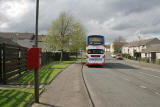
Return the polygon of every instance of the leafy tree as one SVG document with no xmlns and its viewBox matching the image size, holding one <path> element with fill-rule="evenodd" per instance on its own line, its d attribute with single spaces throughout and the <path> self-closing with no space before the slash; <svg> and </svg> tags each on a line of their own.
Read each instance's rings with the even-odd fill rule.
<svg viewBox="0 0 160 107">
<path fill-rule="evenodd" d="M 110 49 L 110 45 L 106 45 L 106 48 L 109 49 Z"/>
<path fill-rule="evenodd" d="M 86 46 L 85 43 L 86 45 L 85 41 L 86 37 L 85 36 L 85 32 L 83 31 L 85 31 L 83 26 L 79 23 L 75 23 L 73 26 L 73 32 L 72 36 L 70 40 L 71 40 L 70 43 L 70 48 L 69 48 L 71 52 L 76 52 L 76 56 L 77 58 L 77 54 L 80 49 L 86 50 L 85 49 Z"/>
<path fill-rule="evenodd" d="M 73 50 L 77 50 L 81 47 L 82 43 L 85 40 L 83 39 L 85 34 L 83 26 L 79 23 L 74 20 L 73 16 L 69 15 L 64 12 L 62 12 L 58 18 L 54 21 L 53 22 L 49 30 L 48 31 L 48 35 L 43 38 L 43 42 L 44 41 L 46 42 L 45 47 L 48 50 L 60 50 L 61 52 L 60 62 L 61 60 L 62 62 L 63 56 L 63 52 L 66 51 Z"/>
</svg>

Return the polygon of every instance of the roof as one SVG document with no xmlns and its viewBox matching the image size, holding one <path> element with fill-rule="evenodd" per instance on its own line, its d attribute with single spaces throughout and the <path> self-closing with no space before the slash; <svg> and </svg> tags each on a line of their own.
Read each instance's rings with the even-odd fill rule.
<svg viewBox="0 0 160 107">
<path fill-rule="evenodd" d="M 18 46 L 21 46 L 19 45 L 15 42 L 10 39 L 1 38 L 0 36 L 0 44 L 6 43 L 7 44 Z"/>
<path fill-rule="evenodd" d="M 31 48 L 34 42 L 35 38 L 34 33 L 25 33 L 11 32 L 0 32 L 0 44 L 3 43 L 11 44 L 12 45 L 16 45 L 24 47 Z M 42 43 L 39 42 L 42 41 L 42 37 L 45 35 L 38 35 L 38 40 L 41 48 Z"/>
<path fill-rule="evenodd" d="M 47 35 L 38 35 L 38 41 L 42 41 L 42 38 Z M 36 39 L 35 38 L 34 34 L 31 39 L 32 40 Z"/>
<path fill-rule="evenodd" d="M 146 49 L 141 51 L 144 53 L 153 52 L 160 52 L 160 44 L 153 44 L 155 45 L 151 45 Z"/>
<path fill-rule="evenodd" d="M 35 41 L 27 40 L 19 40 L 15 41 L 18 42 L 16 43 L 23 47 L 30 48 L 32 48 L 35 43 L 33 42 Z M 38 46 L 39 48 L 43 48 L 44 43 L 42 42 L 38 42 Z"/>
<path fill-rule="evenodd" d="M 0 32 L 0 38 L 11 39 L 31 39 L 33 37 L 34 33 L 24 33 L 10 32 Z"/>
<path fill-rule="evenodd" d="M 89 35 L 86 37 L 93 36 L 98 36 L 105 37 L 102 35 Z"/>
<path fill-rule="evenodd" d="M 150 38 L 152 39 L 148 39 L 136 41 L 130 42 L 124 45 L 124 46 L 129 47 L 133 47 L 138 46 L 145 45 L 151 41 L 156 39 L 158 38 Z"/>
</svg>

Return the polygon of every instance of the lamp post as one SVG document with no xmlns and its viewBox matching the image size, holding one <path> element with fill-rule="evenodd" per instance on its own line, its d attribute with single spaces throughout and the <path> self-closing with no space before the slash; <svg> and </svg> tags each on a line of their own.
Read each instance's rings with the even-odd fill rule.
<svg viewBox="0 0 160 107">
<path fill-rule="evenodd" d="M 35 88 L 34 86 L 35 90 L 35 103 L 39 103 L 39 75 L 38 71 L 40 70 L 36 69 L 34 71 L 34 84 Z M 35 33 L 35 47 L 38 47 L 38 26 L 39 12 L 39 0 L 36 0 L 36 20 Z"/>
<path fill-rule="evenodd" d="M 82 48 L 80 48 L 81 58 L 81 65 L 82 63 L 82 52 L 83 54 Z"/>
</svg>

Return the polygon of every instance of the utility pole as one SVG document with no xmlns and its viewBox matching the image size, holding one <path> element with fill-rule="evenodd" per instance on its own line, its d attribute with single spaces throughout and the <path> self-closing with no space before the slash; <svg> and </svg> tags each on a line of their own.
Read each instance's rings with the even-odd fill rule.
<svg viewBox="0 0 160 107">
<path fill-rule="evenodd" d="M 39 103 L 39 71 L 40 70 L 36 69 L 34 71 L 34 84 L 35 88 L 34 86 L 35 90 L 35 103 Z M 35 46 L 37 49 L 38 45 L 38 26 L 39 12 L 39 0 L 36 0 L 36 20 L 35 33 Z"/>
</svg>

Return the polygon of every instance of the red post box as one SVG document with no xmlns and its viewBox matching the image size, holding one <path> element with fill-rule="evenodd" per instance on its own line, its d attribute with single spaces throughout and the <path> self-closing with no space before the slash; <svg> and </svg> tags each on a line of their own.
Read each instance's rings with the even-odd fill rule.
<svg viewBox="0 0 160 107">
<path fill-rule="evenodd" d="M 30 48 L 27 52 L 27 68 L 32 69 L 39 69 L 41 66 L 41 48 Z"/>
</svg>

